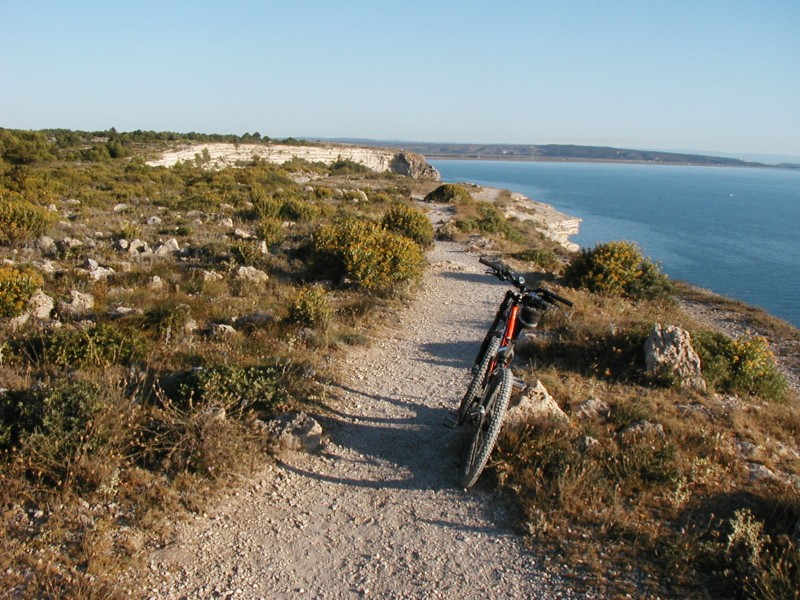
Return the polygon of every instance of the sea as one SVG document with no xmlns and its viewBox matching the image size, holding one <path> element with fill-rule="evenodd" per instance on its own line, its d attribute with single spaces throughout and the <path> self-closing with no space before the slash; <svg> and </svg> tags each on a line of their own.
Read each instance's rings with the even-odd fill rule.
<svg viewBox="0 0 800 600">
<path fill-rule="evenodd" d="M 444 183 L 466 182 L 518 192 L 532 199 L 549 204 L 561 212 L 582 218 L 580 233 L 570 239 L 583 247 L 614 240 L 633 241 L 671 277 L 762 308 L 800 328 L 800 172 L 789 169 L 605 163 L 492 161 L 470 160 L 430 160 L 440 173 Z"/>
</svg>

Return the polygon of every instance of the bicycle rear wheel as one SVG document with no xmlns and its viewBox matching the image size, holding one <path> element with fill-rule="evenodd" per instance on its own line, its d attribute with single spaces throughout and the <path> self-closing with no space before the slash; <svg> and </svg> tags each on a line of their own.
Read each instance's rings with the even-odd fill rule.
<svg viewBox="0 0 800 600">
<path fill-rule="evenodd" d="M 486 385 L 486 377 L 492 362 L 497 355 L 500 345 L 500 341 L 499 337 L 495 336 L 490 341 L 485 353 L 479 363 L 474 375 L 462 400 L 457 413 L 457 425 L 463 424 L 465 418 L 474 402 L 481 397 Z"/>
<path fill-rule="evenodd" d="M 492 451 L 500 431 L 504 415 L 512 392 L 513 376 L 509 368 L 502 368 L 491 377 L 480 403 L 485 412 L 480 418 L 476 419 L 475 426 L 471 441 L 463 458 L 459 473 L 459 486 L 469 488 L 476 482 L 485 466 Z"/>
</svg>

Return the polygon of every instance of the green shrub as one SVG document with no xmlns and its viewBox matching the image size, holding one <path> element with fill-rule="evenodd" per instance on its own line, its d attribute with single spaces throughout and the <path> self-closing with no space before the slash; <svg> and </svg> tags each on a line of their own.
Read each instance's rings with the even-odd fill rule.
<svg viewBox="0 0 800 600">
<path fill-rule="evenodd" d="M 778 370 L 774 355 L 769 347 L 768 341 L 763 336 L 743 336 L 737 339 L 733 339 L 724 334 L 718 332 L 703 330 L 692 334 L 694 345 L 701 359 L 703 374 L 708 384 L 717 390 L 729 392 L 742 392 L 776 400 L 783 398 L 787 388 L 786 380 Z"/>
<path fill-rule="evenodd" d="M 252 194 L 251 199 L 253 206 L 252 212 L 255 218 L 261 219 L 270 218 L 278 218 L 283 204 L 281 201 L 276 199 L 271 196 L 267 196 L 263 194 L 253 195 Z"/>
<path fill-rule="evenodd" d="M 414 207 L 410 207 L 400 203 L 396 203 L 390 207 L 384 215 L 382 220 L 382 224 L 385 229 L 399 234 L 411 239 L 423 248 L 429 248 L 433 243 L 434 233 L 432 224 L 430 220 L 424 212 Z"/>
<path fill-rule="evenodd" d="M 17 316 L 22 312 L 33 294 L 43 283 L 41 275 L 32 269 L 21 269 L 9 266 L 0 266 L 0 318 Z"/>
<path fill-rule="evenodd" d="M 749 508 L 735 510 L 734 516 L 729 521 L 730 532 L 725 546 L 718 549 L 726 569 L 745 596 L 749 598 L 789 599 L 797 598 L 800 587 L 800 549 L 795 541 L 786 535 L 774 537 L 765 532 L 765 524 L 754 515 Z"/>
<path fill-rule="evenodd" d="M 513 226 L 505 217 L 499 209 L 491 203 L 482 201 L 475 203 L 475 214 L 456 218 L 455 223 L 459 230 L 469 233 L 474 232 L 492 235 L 497 235 L 512 241 L 521 242 L 524 240 L 524 236 L 517 230 Z"/>
<path fill-rule="evenodd" d="M 301 290 L 294 299 L 289 309 L 289 320 L 300 325 L 321 329 L 325 329 L 329 324 L 332 314 L 331 308 L 328 301 L 328 294 L 325 289 L 320 286 L 310 286 Z"/>
<path fill-rule="evenodd" d="M 179 408 L 199 410 L 203 407 L 213 407 L 222 408 L 229 412 L 239 412 L 249 408 L 272 409 L 277 401 L 282 398 L 284 387 L 282 380 L 283 376 L 283 368 L 271 365 L 247 366 L 223 365 L 196 369 L 184 375 L 175 393 L 169 398 L 176 402 Z"/>
<path fill-rule="evenodd" d="M 472 198 L 468 190 L 461 185 L 453 184 L 444 184 L 429 193 L 424 197 L 424 201 L 429 202 L 458 204 L 456 203 L 468 203 L 472 202 Z"/>
<path fill-rule="evenodd" d="M 553 251 L 546 248 L 536 247 L 516 253 L 512 256 L 518 260 L 531 262 L 536 265 L 545 269 L 553 269 L 560 265 L 557 255 Z"/>
<path fill-rule="evenodd" d="M 313 268 L 324 278 L 341 279 L 347 277 L 368 291 L 386 291 L 395 284 L 416 279 L 422 274 L 423 257 L 419 246 L 407 238 L 382 229 L 373 223 L 357 219 L 349 219 L 342 222 L 321 227 L 315 236 L 313 244 Z"/>
<path fill-rule="evenodd" d="M 142 358 L 146 351 L 146 342 L 138 332 L 110 324 L 100 323 L 93 327 L 85 329 L 65 327 L 47 332 L 37 332 L 16 344 L 16 353 L 32 363 L 45 364 L 68 368 L 103 367 L 114 365 L 129 365 Z"/>
<path fill-rule="evenodd" d="M 260 241 L 247 240 L 243 240 L 237 242 L 230 247 L 230 256 L 238 265 L 260 267 L 266 258 L 262 250 Z"/>
<path fill-rule="evenodd" d="M 371 169 L 363 165 L 352 160 L 340 158 L 329 166 L 330 174 L 343 176 L 348 175 L 363 175 L 373 173 Z"/>
<path fill-rule="evenodd" d="M 87 433 L 99 408 L 99 388 L 94 384 L 83 381 L 61 382 L 54 386 L 42 386 L 31 390 L 11 391 L 0 394 L 0 448 L 6 450 L 15 447 L 31 452 L 42 462 L 57 466 L 72 455 L 80 445 L 85 445 L 90 442 Z"/>
<path fill-rule="evenodd" d="M 0 199 L 0 243 L 28 240 L 42 235 L 51 221 L 50 213 L 45 209 L 24 200 L 6 197 L 4 194 Z"/>
<path fill-rule="evenodd" d="M 158 336 L 165 339 L 169 339 L 183 331 L 192 319 L 191 307 L 184 303 L 166 302 L 151 307 L 144 312 L 143 317 L 142 324 L 144 328 L 154 331 Z"/>
<path fill-rule="evenodd" d="M 622 296 L 635 300 L 644 299 L 662 299 L 672 297 L 673 286 L 666 275 L 662 274 L 656 264 L 644 257 L 636 244 L 624 241 L 613 241 L 598 245 L 591 249 L 585 249 L 573 260 L 564 273 L 565 282 L 576 287 L 584 287 L 599 294 Z"/>
<path fill-rule="evenodd" d="M 265 241 L 268 246 L 273 246 L 281 243 L 285 236 L 285 232 L 282 220 L 272 217 L 261 218 L 255 229 L 255 235 L 260 239 Z"/>
<path fill-rule="evenodd" d="M 319 208 L 315 205 L 302 199 L 296 198 L 291 198 L 284 201 L 279 211 L 279 216 L 283 219 L 288 221 L 307 222 L 314 220 L 319 216 Z"/>
</svg>

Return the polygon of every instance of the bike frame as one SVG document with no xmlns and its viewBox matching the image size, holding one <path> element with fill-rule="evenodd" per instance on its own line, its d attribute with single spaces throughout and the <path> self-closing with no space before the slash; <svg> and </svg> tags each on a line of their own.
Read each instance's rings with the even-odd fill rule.
<svg viewBox="0 0 800 600">
<path fill-rule="evenodd" d="M 476 359 L 476 364 L 481 360 L 489 344 L 492 337 L 500 336 L 500 349 L 498 355 L 502 360 L 496 362 L 490 366 L 489 373 L 493 373 L 497 369 L 498 363 L 507 366 L 513 357 L 513 346 L 522 328 L 518 326 L 518 317 L 522 295 L 511 290 L 507 290 L 506 294 L 497 311 L 493 322 L 486 335 Z"/>
</svg>

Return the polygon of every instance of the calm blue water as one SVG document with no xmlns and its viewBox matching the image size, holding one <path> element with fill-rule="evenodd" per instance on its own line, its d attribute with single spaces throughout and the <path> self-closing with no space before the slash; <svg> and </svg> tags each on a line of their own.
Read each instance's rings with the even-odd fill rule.
<svg viewBox="0 0 800 600">
<path fill-rule="evenodd" d="M 647 256 L 661 263 L 663 270 L 670 276 L 758 306 L 800 328 L 800 172 L 787 170 L 618 164 L 435 160 L 430 162 L 440 171 L 444 182 L 467 182 L 519 192 L 533 199 L 550 204 L 562 212 L 582 218 L 581 232 L 572 240 L 585 247 L 612 240 L 636 241 Z"/>
</svg>

